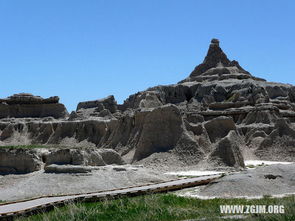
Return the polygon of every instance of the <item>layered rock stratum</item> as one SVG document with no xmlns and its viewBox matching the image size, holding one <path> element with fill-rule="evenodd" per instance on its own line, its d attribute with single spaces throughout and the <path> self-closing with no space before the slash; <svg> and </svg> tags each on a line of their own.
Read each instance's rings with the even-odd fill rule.
<svg viewBox="0 0 295 221">
<path fill-rule="evenodd" d="M 0 137 L 1 145 L 34 144 L 60 145 L 67 146 L 90 146 L 94 148 L 108 148 L 117 151 L 126 162 L 137 163 L 162 163 L 184 165 L 206 165 L 206 167 L 233 167 L 240 168 L 244 167 L 244 158 L 295 161 L 295 87 L 287 84 L 268 82 L 252 75 L 241 67 L 238 62 L 229 60 L 220 47 L 218 39 L 212 39 L 208 52 L 202 64 L 198 65 L 187 78 L 176 84 L 153 87 L 130 96 L 121 104 L 117 104 L 113 96 L 98 100 L 78 103 L 77 109 L 68 116 L 64 106 L 58 103 L 58 97 L 43 99 L 30 95 L 30 99 L 24 99 L 27 95 L 15 95 L 7 99 L 0 100 Z"/>
<path fill-rule="evenodd" d="M 59 102 L 59 97 L 56 96 L 47 98 L 45 99 L 39 96 L 35 96 L 31 94 L 27 93 L 21 93 L 19 94 L 15 94 L 5 99 L 0 99 L 0 118 L 17 118 L 34 117 L 41 118 L 45 117 L 62 118 L 66 117 L 68 114 L 66 109 L 64 105 Z"/>
</svg>

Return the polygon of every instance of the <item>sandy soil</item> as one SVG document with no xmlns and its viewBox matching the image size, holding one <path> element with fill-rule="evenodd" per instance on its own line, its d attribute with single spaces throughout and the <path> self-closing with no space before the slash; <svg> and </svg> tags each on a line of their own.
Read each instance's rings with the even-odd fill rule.
<svg viewBox="0 0 295 221">
<path fill-rule="evenodd" d="M 208 185 L 192 188 L 187 189 L 177 192 L 178 195 L 191 197 L 195 197 L 203 199 L 214 198 L 260 198 L 266 195 L 278 196 L 282 196 L 290 194 L 295 194 L 295 163 L 286 165 L 282 164 L 277 164 L 262 166 L 260 166 L 254 169 L 251 169 L 240 172 L 227 175 L 215 181 Z"/>
<path fill-rule="evenodd" d="M 295 163 L 293 162 L 289 162 L 275 161 L 271 161 L 255 160 L 245 160 L 245 166 L 253 166 L 266 165 L 281 164 L 286 164 L 284 165 Z"/>
<path fill-rule="evenodd" d="M 40 171 L 28 174 L 20 175 L 12 175 L 0 176 L 0 200 L 6 201 L 18 200 L 47 195 L 73 194 L 99 191 L 138 185 L 160 182 L 175 178 L 175 176 L 170 175 L 166 175 L 138 166 L 125 165 L 123 166 L 113 166 L 109 165 L 109 166 L 100 167 L 90 173 L 82 174 L 75 174 L 63 173 L 59 174 L 49 173 L 44 173 L 44 171 Z"/>
<path fill-rule="evenodd" d="M 51 173 L 45 173 L 42 171 L 21 175 L 12 175 L 0 176 L 0 200 L 7 201 L 18 200 L 47 195 L 73 194 L 99 191 L 138 185 L 160 182 L 174 179 L 178 176 L 198 176 L 227 173 L 227 175 L 209 185 L 181 190 L 177 192 L 178 195 L 202 198 L 214 198 L 218 197 L 225 198 L 236 198 L 240 197 L 253 198 L 263 197 L 265 195 L 273 195 L 282 196 L 286 194 L 295 194 L 295 163 L 288 162 L 258 161 L 248 161 L 245 165 L 260 165 L 264 162 L 264 165 L 242 171 L 230 172 L 227 170 L 220 171 L 208 170 L 191 167 L 180 166 L 171 168 L 166 167 L 164 172 L 160 166 L 158 169 L 153 167 L 149 168 L 138 165 L 127 165 L 117 166 L 111 165 L 95 168 L 89 173 L 72 173 L 63 173 L 59 174 Z"/>
</svg>

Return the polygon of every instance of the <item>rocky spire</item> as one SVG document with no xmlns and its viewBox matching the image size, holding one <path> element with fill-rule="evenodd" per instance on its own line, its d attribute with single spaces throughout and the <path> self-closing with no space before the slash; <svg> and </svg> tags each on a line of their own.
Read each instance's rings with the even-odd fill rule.
<svg viewBox="0 0 295 221">
<path fill-rule="evenodd" d="M 193 71 L 190 75 L 190 79 L 191 78 L 198 76 L 207 71 L 208 69 L 218 67 L 233 67 L 233 66 L 237 67 L 242 73 L 250 74 L 244 70 L 238 63 L 238 62 L 234 60 L 232 61 L 229 60 L 226 55 L 222 50 L 219 45 L 219 40 L 214 38 L 215 39 L 212 39 L 206 56 L 202 64 L 198 65 Z"/>
<path fill-rule="evenodd" d="M 222 50 L 219 45 L 219 40 L 217 39 L 212 39 L 206 56 L 203 62 L 203 64 L 209 68 L 214 67 L 215 67 L 220 63 L 222 63 L 223 66 L 227 66 L 230 64 L 230 60 L 228 59 L 226 55 Z"/>
</svg>

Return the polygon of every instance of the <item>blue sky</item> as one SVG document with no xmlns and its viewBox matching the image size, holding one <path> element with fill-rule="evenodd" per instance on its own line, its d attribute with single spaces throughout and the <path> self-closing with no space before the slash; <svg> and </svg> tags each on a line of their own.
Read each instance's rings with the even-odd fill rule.
<svg viewBox="0 0 295 221">
<path fill-rule="evenodd" d="M 0 97 L 6 97 L 15 93 L 26 92 L 45 97 L 58 95 L 69 111 L 74 110 L 78 102 L 100 98 L 113 94 L 120 104 L 130 95 L 154 85 L 175 83 L 187 77 L 197 64 L 201 63 L 207 51 L 210 40 L 214 37 L 220 39 L 221 46 L 230 59 L 238 60 L 243 67 L 254 75 L 272 81 L 295 84 L 294 70 L 295 50 L 295 1 L 249 0 L 245 1 L 229 0 L 124 0 L 33 0 L 0 0 L 0 74 L 1 78 Z"/>
</svg>

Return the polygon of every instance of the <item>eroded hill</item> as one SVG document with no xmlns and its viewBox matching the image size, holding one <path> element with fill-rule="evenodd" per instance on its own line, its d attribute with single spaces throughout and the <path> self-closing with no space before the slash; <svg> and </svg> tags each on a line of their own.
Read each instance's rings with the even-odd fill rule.
<svg viewBox="0 0 295 221">
<path fill-rule="evenodd" d="M 289 84 L 273 83 L 252 75 L 241 67 L 238 62 L 229 60 L 220 47 L 218 39 L 212 39 L 208 52 L 202 64 L 198 65 L 186 79 L 174 85 L 156 86 L 129 96 L 122 105 L 118 104 L 112 96 L 99 100 L 83 102 L 79 103 L 76 111 L 69 114 L 56 97 L 45 99 L 27 94 L 19 94 L 0 101 L 0 135 L 1 145 L 34 144 L 60 145 L 74 147 L 85 146 L 97 148 L 110 148 L 118 152 L 126 162 L 138 162 L 150 164 L 155 163 L 186 165 L 192 165 L 203 164 L 207 167 L 244 167 L 244 158 L 254 158 L 272 160 L 295 161 L 295 131 L 294 127 L 295 117 L 295 87 Z M 0 149 L 0 157 L 9 150 Z"/>
</svg>

